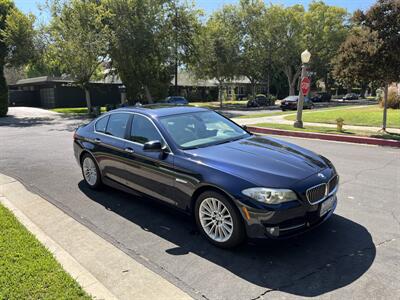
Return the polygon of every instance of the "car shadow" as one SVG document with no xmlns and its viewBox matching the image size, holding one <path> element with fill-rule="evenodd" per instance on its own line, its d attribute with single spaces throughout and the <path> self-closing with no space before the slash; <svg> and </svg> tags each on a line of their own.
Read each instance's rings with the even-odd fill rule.
<svg viewBox="0 0 400 300">
<path fill-rule="evenodd" d="M 79 185 L 80 190 L 92 200 L 142 228 L 177 246 L 166 250 L 167 255 L 179 256 L 193 253 L 225 269 L 246 281 L 267 289 L 277 290 L 299 296 L 314 297 L 348 285 L 355 281 L 369 269 L 375 259 L 376 249 L 371 236 L 366 228 L 344 217 L 335 214 L 325 223 L 316 229 L 297 237 L 285 240 L 273 240 L 249 241 L 236 249 L 230 250 L 220 249 L 212 245 L 201 236 L 191 218 L 176 210 L 146 197 L 134 196 L 106 187 L 99 191 L 90 190 L 82 180 Z M 178 258 L 175 263 L 180 264 Z"/>
</svg>

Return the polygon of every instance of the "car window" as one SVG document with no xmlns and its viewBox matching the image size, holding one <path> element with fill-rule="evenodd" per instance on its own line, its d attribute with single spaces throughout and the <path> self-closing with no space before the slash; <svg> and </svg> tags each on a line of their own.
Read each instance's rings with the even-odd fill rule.
<svg viewBox="0 0 400 300">
<path fill-rule="evenodd" d="M 107 134 L 120 138 L 125 138 L 125 134 L 130 114 L 124 113 L 113 113 L 115 114 L 111 114 L 107 125 L 106 134 Z"/>
<path fill-rule="evenodd" d="M 284 99 L 284 100 L 293 101 L 297 101 L 297 96 L 289 96 Z"/>
<path fill-rule="evenodd" d="M 138 143 L 143 144 L 147 142 L 152 141 L 159 140 L 157 141 L 163 142 L 163 139 L 154 125 L 148 118 L 140 115 L 134 115 L 134 117 L 132 123 L 130 135 L 130 140 Z"/>
<path fill-rule="evenodd" d="M 167 116 L 161 118 L 161 122 L 172 138 L 181 148 L 186 149 L 196 147 L 202 147 L 238 139 L 248 136 L 248 133 L 240 127 L 216 113 L 207 111 L 205 112 L 191 113 Z"/>
<path fill-rule="evenodd" d="M 109 116 L 105 116 L 107 117 L 100 118 L 95 124 L 95 130 L 98 132 L 102 132 L 103 134 L 106 130 L 106 128 L 109 118 Z"/>
</svg>

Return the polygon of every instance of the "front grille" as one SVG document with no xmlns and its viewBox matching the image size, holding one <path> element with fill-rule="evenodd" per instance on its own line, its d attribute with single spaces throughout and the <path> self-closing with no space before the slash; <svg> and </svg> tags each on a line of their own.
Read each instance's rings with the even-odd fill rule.
<svg viewBox="0 0 400 300">
<path fill-rule="evenodd" d="M 338 183 L 338 175 L 336 175 L 330 179 L 328 183 L 328 194 L 330 194 L 336 187 Z"/>
<path fill-rule="evenodd" d="M 319 185 L 318 185 L 311 188 L 307 190 L 306 194 L 308 201 L 312 204 L 314 204 L 318 202 L 323 199 L 326 195 L 326 189 L 327 185 L 324 183 Z"/>
<path fill-rule="evenodd" d="M 307 199 L 310 203 L 311 204 L 315 204 L 322 200 L 335 189 L 338 183 L 338 175 L 334 175 L 328 182 L 329 183 L 323 183 L 316 186 L 310 188 L 306 191 L 306 195 Z"/>
</svg>

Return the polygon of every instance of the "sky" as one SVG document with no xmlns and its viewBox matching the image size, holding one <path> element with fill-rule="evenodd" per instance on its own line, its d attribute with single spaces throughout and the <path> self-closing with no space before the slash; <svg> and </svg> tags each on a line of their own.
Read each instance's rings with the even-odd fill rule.
<svg viewBox="0 0 400 300">
<path fill-rule="evenodd" d="M 334 5 L 346 8 L 350 13 L 358 9 L 367 10 L 376 0 L 325 0 L 324 2 L 329 5 Z M 207 15 L 220 8 L 225 4 L 234 4 L 238 2 L 238 0 L 195 0 L 197 7 L 203 9 Z M 14 0 L 17 7 L 21 10 L 26 13 L 30 12 L 36 15 L 40 19 L 40 12 L 37 6 L 43 4 L 46 0 Z M 306 7 L 307 7 L 311 0 L 265 0 L 266 3 L 278 4 L 282 4 L 286 6 L 297 4 L 301 4 Z M 46 20 L 46 16 L 42 16 L 42 20 Z"/>
</svg>

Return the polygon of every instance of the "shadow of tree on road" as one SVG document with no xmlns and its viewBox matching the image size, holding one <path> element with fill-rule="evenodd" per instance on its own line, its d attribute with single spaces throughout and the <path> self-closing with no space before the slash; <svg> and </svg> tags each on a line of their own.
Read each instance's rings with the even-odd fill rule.
<svg viewBox="0 0 400 300">
<path fill-rule="evenodd" d="M 0 127 L 28 128 L 32 127 L 47 126 L 52 126 L 48 129 L 51 131 L 54 130 L 65 131 L 71 131 L 75 130 L 78 126 L 82 124 L 87 123 L 92 120 L 92 119 L 85 115 L 72 115 L 60 114 L 53 117 L 21 117 L 17 116 L 9 115 L 0 119 Z"/>
</svg>

